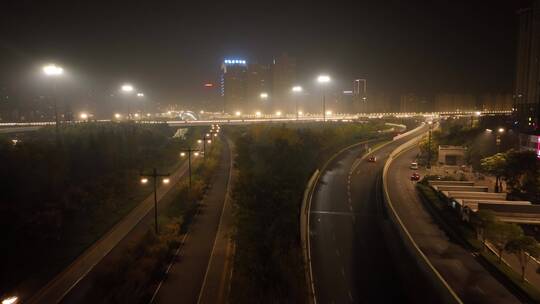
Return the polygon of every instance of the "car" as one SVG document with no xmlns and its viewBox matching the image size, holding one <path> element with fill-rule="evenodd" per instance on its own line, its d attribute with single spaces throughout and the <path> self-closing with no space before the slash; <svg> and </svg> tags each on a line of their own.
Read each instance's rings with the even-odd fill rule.
<svg viewBox="0 0 540 304">
<path fill-rule="evenodd" d="M 418 167 L 418 163 L 416 162 L 412 162 L 410 165 L 410 169 L 415 170 L 416 170 L 420 167 Z"/>
<path fill-rule="evenodd" d="M 376 156 L 371 156 L 368 158 L 368 162 L 376 162 Z"/>
<path fill-rule="evenodd" d="M 413 181 L 419 181 L 420 179 L 420 175 L 416 172 L 415 172 L 411 175 L 410 180 Z"/>
</svg>

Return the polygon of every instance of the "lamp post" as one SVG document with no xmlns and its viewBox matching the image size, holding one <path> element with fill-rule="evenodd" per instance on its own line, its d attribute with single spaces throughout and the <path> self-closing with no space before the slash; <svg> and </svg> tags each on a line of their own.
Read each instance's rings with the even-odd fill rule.
<svg viewBox="0 0 540 304">
<path fill-rule="evenodd" d="M 121 87 L 121 91 L 126 95 L 130 95 L 133 91 L 134 89 L 132 85 L 130 84 L 123 84 Z M 127 117 L 129 121 L 131 118 L 130 103 L 128 99 L 127 104 Z"/>
<path fill-rule="evenodd" d="M 191 159 L 192 157 L 191 158 L 192 152 L 195 157 L 197 157 L 199 154 L 198 149 L 194 149 L 190 147 L 190 148 L 181 149 L 180 151 L 181 151 L 180 155 L 181 157 L 185 157 L 187 153 L 188 160 L 188 164 L 189 182 L 189 189 L 191 189 L 192 181 Z"/>
<path fill-rule="evenodd" d="M 432 130 L 433 122 L 431 121 L 428 122 L 429 127 L 428 144 L 428 156 L 427 169 L 431 169 L 431 155 L 432 143 L 431 145 L 432 137 Z"/>
<path fill-rule="evenodd" d="M 504 128 L 500 128 L 497 130 L 496 141 L 496 147 L 497 153 L 500 153 L 501 135 L 505 132 L 505 130 Z"/>
<path fill-rule="evenodd" d="M 53 79 L 53 103 L 55 119 L 55 133 L 57 145 L 59 142 L 59 120 L 57 106 L 57 98 L 56 94 L 57 86 L 56 80 L 57 78 L 62 76 L 64 72 L 63 68 L 54 64 L 50 64 L 43 67 L 42 70 L 45 75 Z"/>
<path fill-rule="evenodd" d="M 207 142 L 209 145 L 211 142 L 212 137 L 210 133 L 205 133 L 202 138 L 198 140 L 198 143 L 202 143 L 203 145 L 203 158 L 205 161 L 206 157 L 206 146 Z"/>
<path fill-rule="evenodd" d="M 323 114 L 323 122 L 326 122 L 326 103 L 325 98 L 326 88 L 326 84 L 330 82 L 330 76 L 326 75 L 319 75 L 317 79 L 317 82 L 322 85 L 323 89 L 322 88 L 323 92 L 322 108 Z"/>
<path fill-rule="evenodd" d="M 298 105 L 298 97 L 297 95 L 301 93 L 303 90 L 304 89 L 300 86 L 294 86 L 292 89 L 293 94 L 295 97 L 295 110 L 296 120 L 300 119 L 299 118 Z"/>
<path fill-rule="evenodd" d="M 142 173 L 140 174 L 141 178 L 141 182 L 143 185 L 148 183 L 148 178 L 153 178 L 154 205 L 155 228 L 156 235 L 157 234 L 159 234 L 158 228 L 158 224 L 157 197 L 157 181 L 158 177 L 163 177 L 162 182 L 165 184 L 169 184 L 170 181 L 168 177 L 171 174 L 162 174 L 158 173 L 156 168 L 153 168 L 152 172 L 148 174 L 144 174 Z"/>
</svg>

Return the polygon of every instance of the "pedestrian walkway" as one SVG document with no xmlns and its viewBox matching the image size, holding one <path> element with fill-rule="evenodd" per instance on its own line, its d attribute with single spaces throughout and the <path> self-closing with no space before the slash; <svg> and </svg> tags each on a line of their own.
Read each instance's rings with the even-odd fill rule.
<svg viewBox="0 0 540 304">
<path fill-rule="evenodd" d="M 217 248 L 220 252 L 227 249 L 226 239 L 222 233 L 225 229 L 218 234 L 218 229 L 222 216 L 226 212 L 227 216 L 222 220 L 230 222 L 229 214 L 230 210 L 226 201 L 226 194 L 228 193 L 230 172 L 232 168 L 232 159 L 229 144 L 225 142 L 220 164 L 211 187 L 201 204 L 199 211 L 191 224 L 176 261 L 170 267 L 164 280 L 159 284 L 152 300 L 153 303 L 197 303 L 199 299 L 206 275 L 209 268 L 210 258 L 213 254 L 213 248 Z M 213 270 L 207 279 L 214 278 Z M 215 274 L 220 274 L 218 270 Z"/>
<path fill-rule="evenodd" d="M 58 303 L 110 252 L 118 243 L 122 241 L 125 237 L 154 207 L 154 195 L 152 193 L 105 234 L 59 274 L 45 286 L 35 295 L 26 302 L 29 303 Z M 187 163 L 184 163 L 171 175 L 169 184 L 161 184 L 157 192 L 158 203 L 187 172 Z"/>
</svg>

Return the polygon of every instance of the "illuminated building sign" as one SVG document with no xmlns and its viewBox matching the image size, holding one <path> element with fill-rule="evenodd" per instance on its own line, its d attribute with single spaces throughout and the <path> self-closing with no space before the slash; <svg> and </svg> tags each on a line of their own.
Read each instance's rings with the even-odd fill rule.
<svg viewBox="0 0 540 304">
<path fill-rule="evenodd" d="M 245 65 L 247 63 L 246 60 L 234 59 L 225 59 L 224 62 L 224 64 L 230 65 L 234 64 L 238 64 Z"/>
</svg>

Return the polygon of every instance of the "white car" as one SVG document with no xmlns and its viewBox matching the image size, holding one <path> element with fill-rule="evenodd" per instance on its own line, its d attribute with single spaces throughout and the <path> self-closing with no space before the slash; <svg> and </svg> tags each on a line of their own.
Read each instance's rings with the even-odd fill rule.
<svg viewBox="0 0 540 304">
<path fill-rule="evenodd" d="M 416 170 L 420 167 L 418 167 L 418 163 L 416 162 L 412 162 L 410 165 L 410 169 L 415 170 Z"/>
</svg>

